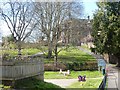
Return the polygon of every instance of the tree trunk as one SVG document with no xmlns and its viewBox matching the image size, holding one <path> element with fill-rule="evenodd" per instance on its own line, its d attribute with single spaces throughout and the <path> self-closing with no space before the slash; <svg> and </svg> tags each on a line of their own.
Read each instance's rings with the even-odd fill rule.
<svg viewBox="0 0 120 90">
<path fill-rule="evenodd" d="M 48 58 L 51 58 L 52 56 L 52 43 L 49 37 L 48 40 Z"/>
<path fill-rule="evenodd" d="M 120 56 L 116 57 L 118 58 L 117 65 L 117 67 L 120 67 Z"/>
<path fill-rule="evenodd" d="M 115 55 L 109 54 L 109 63 L 114 64 L 116 64 L 118 60 L 118 59 Z"/>
<path fill-rule="evenodd" d="M 57 61 L 58 57 L 57 48 L 57 43 L 55 47 L 55 51 L 54 62 L 54 66 L 57 67 Z"/>
<path fill-rule="evenodd" d="M 117 67 L 120 67 L 120 56 L 117 63 Z"/>
<path fill-rule="evenodd" d="M 18 50 L 18 55 L 21 55 L 21 47 L 19 47 Z"/>
<path fill-rule="evenodd" d="M 120 67 L 120 53 L 118 53 L 116 54 L 115 55 L 117 59 L 117 65 L 115 66 Z"/>
<path fill-rule="evenodd" d="M 19 39 L 18 44 L 18 55 L 22 55 L 21 52 L 21 41 Z"/>
<path fill-rule="evenodd" d="M 48 51 L 48 58 L 51 58 L 52 56 L 52 49 L 48 47 L 49 48 Z"/>
</svg>

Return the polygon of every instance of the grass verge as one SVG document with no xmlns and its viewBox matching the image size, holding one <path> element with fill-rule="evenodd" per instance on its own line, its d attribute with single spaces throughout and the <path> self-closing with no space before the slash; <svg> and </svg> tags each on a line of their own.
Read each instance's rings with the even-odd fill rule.
<svg viewBox="0 0 120 90">
<path fill-rule="evenodd" d="M 68 75 L 64 76 L 64 75 L 59 73 L 59 71 L 55 72 L 51 71 L 45 71 L 44 76 L 45 79 L 74 79 L 78 77 L 78 75 L 83 75 L 81 76 L 86 75 L 86 78 L 95 78 L 102 77 L 103 76 L 101 72 L 97 71 L 71 71 L 70 75 Z"/>
<path fill-rule="evenodd" d="M 101 78 L 98 78 L 94 79 L 86 79 L 86 81 L 84 82 L 76 82 L 66 88 L 96 88 L 97 89 L 102 81 L 102 79 Z"/>
<path fill-rule="evenodd" d="M 80 62 L 86 62 L 84 61 L 88 62 L 90 61 L 91 62 L 96 62 L 96 59 L 92 56 L 80 50 L 76 47 L 70 47 L 66 50 L 67 49 L 63 49 L 59 54 L 58 52 L 58 62 L 67 63 Z M 48 59 L 46 57 L 45 62 L 45 63 L 49 63 L 50 61 L 50 63 L 54 62 L 54 58 Z"/>
<path fill-rule="evenodd" d="M 95 61 L 95 58 L 93 56 L 89 55 L 86 53 L 82 51 L 75 47 L 71 47 L 67 50 L 62 50 L 59 54 L 59 59 L 62 61 L 67 61 L 65 62 L 69 61 L 67 62 L 72 62 L 75 61 L 73 62 L 77 61 L 79 62 L 86 61 Z"/>
<path fill-rule="evenodd" d="M 80 89 L 80 88 L 84 90 L 84 89 L 87 90 L 90 88 L 92 89 L 90 90 L 96 89 L 94 90 L 98 90 L 97 89 L 102 81 L 103 77 L 102 73 L 98 71 L 71 71 L 71 74 L 69 75 L 64 76 L 63 74 L 59 74 L 59 72 L 56 72 L 46 71 L 44 75 L 44 78 L 47 79 L 77 79 L 79 74 L 80 75 L 82 75 L 80 76 L 86 75 L 86 81 L 85 82 L 81 82 L 77 81 L 72 84 L 64 89 L 69 90 L 73 90 L 73 88 L 75 88 Z"/>
<path fill-rule="evenodd" d="M 16 81 L 15 86 L 15 88 L 23 90 L 23 89 L 26 90 L 48 90 L 46 89 L 50 90 L 55 89 L 55 88 L 60 90 L 64 90 L 64 89 L 58 86 L 51 83 L 44 82 L 36 79 L 34 78 L 29 78 L 25 79 Z"/>
<path fill-rule="evenodd" d="M 22 55 L 31 55 L 35 54 L 39 52 L 41 52 L 41 50 L 37 49 L 29 48 L 31 49 L 22 49 L 21 51 Z M 8 54 L 12 56 L 16 56 L 18 53 L 17 49 L 11 49 L 7 50 L 2 50 L 2 54 Z"/>
</svg>

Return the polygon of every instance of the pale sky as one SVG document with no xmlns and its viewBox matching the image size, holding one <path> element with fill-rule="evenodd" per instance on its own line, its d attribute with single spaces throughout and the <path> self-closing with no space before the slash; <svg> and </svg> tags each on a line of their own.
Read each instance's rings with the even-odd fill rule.
<svg viewBox="0 0 120 90">
<path fill-rule="evenodd" d="M 84 7 L 83 5 L 84 9 L 84 14 L 83 18 L 87 18 L 87 16 L 90 16 L 91 19 L 93 16 L 94 11 L 97 9 L 96 3 L 94 3 L 98 0 L 82 0 L 83 2 Z M 0 26 L 1 28 L 0 32 L 2 33 L 2 36 L 6 36 L 6 35 L 10 34 L 10 32 L 5 22 L 0 22 Z M 1 1 L 2 0 L 0 0 L 0 1 Z M 79 1 L 80 0 L 78 0 L 78 1 Z M 1 36 L 0 35 L 0 37 L 1 37 Z"/>
<path fill-rule="evenodd" d="M 93 14 L 98 7 L 97 8 L 96 2 L 99 0 L 83 0 L 84 4 L 83 2 L 84 8 L 84 15 L 85 13 L 84 17 L 87 18 L 87 16 L 90 16 L 90 18 L 93 18 Z"/>
</svg>

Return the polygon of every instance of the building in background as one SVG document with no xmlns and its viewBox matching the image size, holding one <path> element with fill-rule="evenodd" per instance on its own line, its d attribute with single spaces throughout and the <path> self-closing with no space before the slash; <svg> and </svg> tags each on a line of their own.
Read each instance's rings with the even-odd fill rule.
<svg viewBox="0 0 120 90">
<path fill-rule="evenodd" d="M 93 39 L 91 35 L 92 29 L 91 23 L 90 22 L 89 24 L 87 19 L 76 19 L 74 18 L 70 20 L 66 20 L 64 23 L 64 29 L 62 33 L 61 34 L 60 40 L 62 43 L 76 45 L 80 45 L 78 46 L 85 44 L 90 48 L 90 47 L 94 47 L 93 44 Z"/>
</svg>

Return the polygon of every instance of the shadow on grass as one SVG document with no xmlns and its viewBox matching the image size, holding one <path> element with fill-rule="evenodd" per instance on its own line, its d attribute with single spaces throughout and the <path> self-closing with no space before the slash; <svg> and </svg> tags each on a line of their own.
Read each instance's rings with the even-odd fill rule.
<svg viewBox="0 0 120 90">
<path fill-rule="evenodd" d="M 34 78 L 25 78 L 27 79 L 17 80 L 15 83 L 14 89 L 15 88 L 17 90 L 52 90 L 54 89 L 57 90 L 55 89 L 60 90 L 65 90 L 65 89 L 51 83 L 49 83 L 42 81 L 39 80 Z"/>
</svg>

